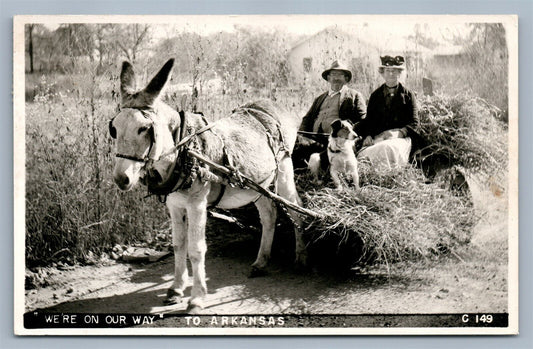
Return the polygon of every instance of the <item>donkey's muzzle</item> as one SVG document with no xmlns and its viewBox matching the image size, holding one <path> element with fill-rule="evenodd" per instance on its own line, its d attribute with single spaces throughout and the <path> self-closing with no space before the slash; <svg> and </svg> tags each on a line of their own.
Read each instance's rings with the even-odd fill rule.
<svg viewBox="0 0 533 349">
<path fill-rule="evenodd" d="M 127 191 L 131 189 L 132 188 L 132 184 L 129 177 L 126 175 L 120 174 L 114 176 L 114 181 L 119 188 L 120 189 L 124 191 Z"/>
</svg>

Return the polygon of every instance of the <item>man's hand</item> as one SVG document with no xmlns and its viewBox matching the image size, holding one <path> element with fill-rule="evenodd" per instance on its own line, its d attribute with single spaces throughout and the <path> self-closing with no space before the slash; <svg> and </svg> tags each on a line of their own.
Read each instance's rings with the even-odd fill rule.
<svg viewBox="0 0 533 349">
<path fill-rule="evenodd" d="M 376 138 L 379 138 L 383 140 L 399 138 L 404 138 L 405 136 L 401 129 L 390 129 L 392 130 L 387 130 L 383 132 L 376 136 Z"/>
<path fill-rule="evenodd" d="M 307 146 L 312 144 L 316 142 L 306 137 L 299 135 L 297 137 L 297 143 L 298 143 L 303 146 Z"/>
<path fill-rule="evenodd" d="M 364 147 L 370 146 L 374 144 L 374 141 L 372 137 L 370 136 L 368 136 L 364 139 L 362 147 L 363 146 Z"/>
</svg>

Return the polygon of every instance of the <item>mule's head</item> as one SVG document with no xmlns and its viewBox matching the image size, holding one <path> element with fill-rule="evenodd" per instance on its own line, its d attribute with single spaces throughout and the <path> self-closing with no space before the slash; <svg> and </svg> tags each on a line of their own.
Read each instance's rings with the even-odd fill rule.
<svg viewBox="0 0 533 349">
<path fill-rule="evenodd" d="M 111 137 L 116 139 L 116 161 L 113 176 L 115 182 L 121 190 L 129 190 L 138 182 L 140 178 L 144 178 L 147 182 L 156 184 L 164 179 L 162 174 L 169 172 L 168 168 L 174 163 L 175 157 L 174 153 L 163 155 L 174 147 L 174 134 L 179 126 L 177 112 L 159 100 L 160 93 L 168 80 L 174 62 L 171 58 L 154 77 L 144 89 L 136 90 L 135 81 L 135 75 L 132 65 L 128 62 L 123 63 L 120 79 L 121 85 L 121 105 L 120 112 L 109 122 L 109 129 Z"/>
</svg>

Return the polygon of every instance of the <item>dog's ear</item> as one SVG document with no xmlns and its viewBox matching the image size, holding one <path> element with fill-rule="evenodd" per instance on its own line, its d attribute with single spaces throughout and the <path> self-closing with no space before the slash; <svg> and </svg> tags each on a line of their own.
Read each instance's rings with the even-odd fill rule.
<svg viewBox="0 0 533 349">
<path fill-rule="evenodd" d="M 338 132 L 342 127 L 342 123 L 341 119 L 336 119 L 330 124 L 332 131 L 332 136 L 335 137 L 336 137 Z"/>
<path fill-rule="evenodd" d="M 337 130 L 341 128 L 342 124 L 342 120 L 341 119 L 337 119 L 335 120 L 330 124 L 331 128 L 335 130 L 335 129 Z"/>
</svg>

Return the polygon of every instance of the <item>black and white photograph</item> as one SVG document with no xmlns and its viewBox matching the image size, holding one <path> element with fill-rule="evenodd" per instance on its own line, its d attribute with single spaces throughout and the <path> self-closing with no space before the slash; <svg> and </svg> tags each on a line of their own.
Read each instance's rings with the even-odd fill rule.
<svg viewBox="0 0 533 349">
<path fill-rule="evenodd" d="M 513 15 L 292 15 L 52 16 L 15 16 L 13 21 L 14 125 L 15 334 L 22 335 L 264 335 L 518 334 L 518 17 Z"/>
</svg>

